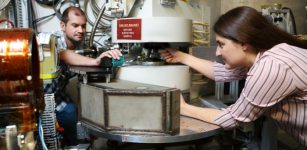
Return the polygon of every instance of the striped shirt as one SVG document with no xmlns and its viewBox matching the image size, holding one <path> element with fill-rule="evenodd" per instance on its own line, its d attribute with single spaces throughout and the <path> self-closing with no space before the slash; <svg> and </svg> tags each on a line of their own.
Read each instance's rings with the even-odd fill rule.
<svg viewBox="0 0 307 150">
<path fill-rule="evenodd" d="M 273 120 L 277 125 L 279 127 L 287 132 L 307 148 L 307 49 L 303 49 L 283 43 L 277 45 L 267 51 L 258 54 L 254 64 L 249 70 L 242 68 L 238 69 L 228 70 L 221 64 L 215 63 L 214 68 L 215 80 L 218 81 L 224 82 L 246 78 L 245 85 L 238 100 L 234 104 L 223 110 L 223 112 L 216 118 L 215 122 L 225 129 L 230 129 L 238 126 L 242 123 L 254 121 L 261 116 L 264 115 Z"/>
</svg>

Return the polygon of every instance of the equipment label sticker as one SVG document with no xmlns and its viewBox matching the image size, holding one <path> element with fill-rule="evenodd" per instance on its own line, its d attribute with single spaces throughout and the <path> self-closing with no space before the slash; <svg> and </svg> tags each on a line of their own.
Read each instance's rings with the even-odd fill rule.
<svg viewBox="0 0 307 150">
<path fill-rule="evenodd" d="M 122 40 L 141 40 L 141 19 L 127 19 L 123 20 L 117 20 L 117 39 Z"/>
</svg>

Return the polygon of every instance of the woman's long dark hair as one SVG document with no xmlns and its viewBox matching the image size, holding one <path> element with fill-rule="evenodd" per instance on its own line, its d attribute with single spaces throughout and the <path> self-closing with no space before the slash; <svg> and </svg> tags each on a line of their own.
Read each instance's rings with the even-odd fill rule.
<svg viewBox="0 0 307 150">
<path fill-rule="evenodd" d="M 262 16 L 260 12 L 259 12 L 253 8 L 245 6 L 241 6 L 243 7 L 238 7 L 231 10 L 224 14 L 218 19 L 213 28 L 216 34 L 218 35 L 239 43 L 247 43 L 260 51 L 264 51 L 269 49 L 278 44 L 283 43 L 288 43 L 288 44 L 307 49 L 307 41 L 301 40 L 286 32 L 280 29 L 267 20 L 266 18 Z"/>
</svg>

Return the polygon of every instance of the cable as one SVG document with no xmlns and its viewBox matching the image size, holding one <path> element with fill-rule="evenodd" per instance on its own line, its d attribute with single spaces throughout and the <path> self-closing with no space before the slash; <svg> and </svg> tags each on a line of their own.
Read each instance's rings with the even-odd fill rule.
<svg viewBox="0 0 307 150">
<path fill-rule="evenodd" d="M 283 7 L 282 10 L 289 10 L 290 15 L 292 23 L 294 35 L 296 35 L 297 34 L 296 25 L 295 19 L 291 9 L 287 7 Z"/>
<path fill-rule="evenodd" d="M 0 22 L 0 24 L 4 22 L 8 22 L 11 26 L 13 28 L 14 28 L 14 24 L 11 20 L 5 19 L 1 19 Z"/>
<path fill-rule="evenodd" d="M 37 27 L 35 23 L 34 22 L 35 15 L 32 3 L 32 1 L 27 1 L 28 16 L 29 22 L 28 21 L 29 28 L 32 28 L 36 33 L 37 31 Z"/>
<path fill-rule="evenodd" d="M 48 149 L 45 143 L 43 135 L 44 135 L 42 125 L 41 117 L 39 117 L 39 118 L 38 122 L 39 120 L 38 125 L 38 131 L 40 139 L 43 149 L 44 150 L 48 150 Z"/>
<path fill-rule="evenodd" d="M 52 17 L 56 15 L 56 13 L 54 13 L 52 14 L 38 18 L 36 19 L 34 16 L 33 24 L 35 28 L 37 27 L 37 23 L 38 23 L 43 20 L 47 18 Z M 59 1 L 60 0 L 54 0 L 50 2 L 46 3 L 48 2 L 45 2 L 49 0 L 36 0 L 37 3 L 44 4 L 50 6 L 55 6 L 53 5 Z M 39 1 L 41 2 L 38 2 Z"/>
<path fill-rule="evenodd" d="M 49 6 L 54 6 L 54 3 L 56 3 L 60 0 L 36 0 L 37 3 Z"/>
<path fill-rule="evenodd" d="M 56 15 L 56 13 L 55 13 L 48 15 L 37 19 L 33 21 L 36 23 L 37 23 L 47 18 L 52 17 Z"/>
</svg>

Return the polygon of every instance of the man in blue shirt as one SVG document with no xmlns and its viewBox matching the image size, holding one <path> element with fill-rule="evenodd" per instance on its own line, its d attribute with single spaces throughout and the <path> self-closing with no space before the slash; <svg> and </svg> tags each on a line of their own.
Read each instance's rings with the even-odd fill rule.
<svg viewBox="0 0 307 150">
<path fill-rule="evenodd" d="M 67 65 L 82 66 L 99 66 L 100 64 L 101 58 L 106 57 L 117 59 L 119 59 L 122 54 L 119 50 L 110 50 L 105 52 L 101 54 L 96 58 L 92 58 L 81 55 L 74 52 L 74 50 L 79 50 L 84 48 L 84 40 L 86 33 L 86 23 L 87 21 L 85 13 L 78 7 L 68 7 L 63 13 L 60 23 L 61 31 L 55 33 L 58 37 L 58 52 L 61 63 L 60 67 L 61 71 L 61 75 L 57 78 L 50 84 L 45 86 L 45 93 L 55 93 L 56 107 L 56 113 L 58 122 L 60 126 L 64 128 L 63 136 L 65 141 L 65 145 L 71 146 L 73 145 L 77 145 L 77 131 L 76 127 L 77 121 L 77 108 L 65 91 L 66 86 L 73 74 L 67 70 Z"/>
</svg>

